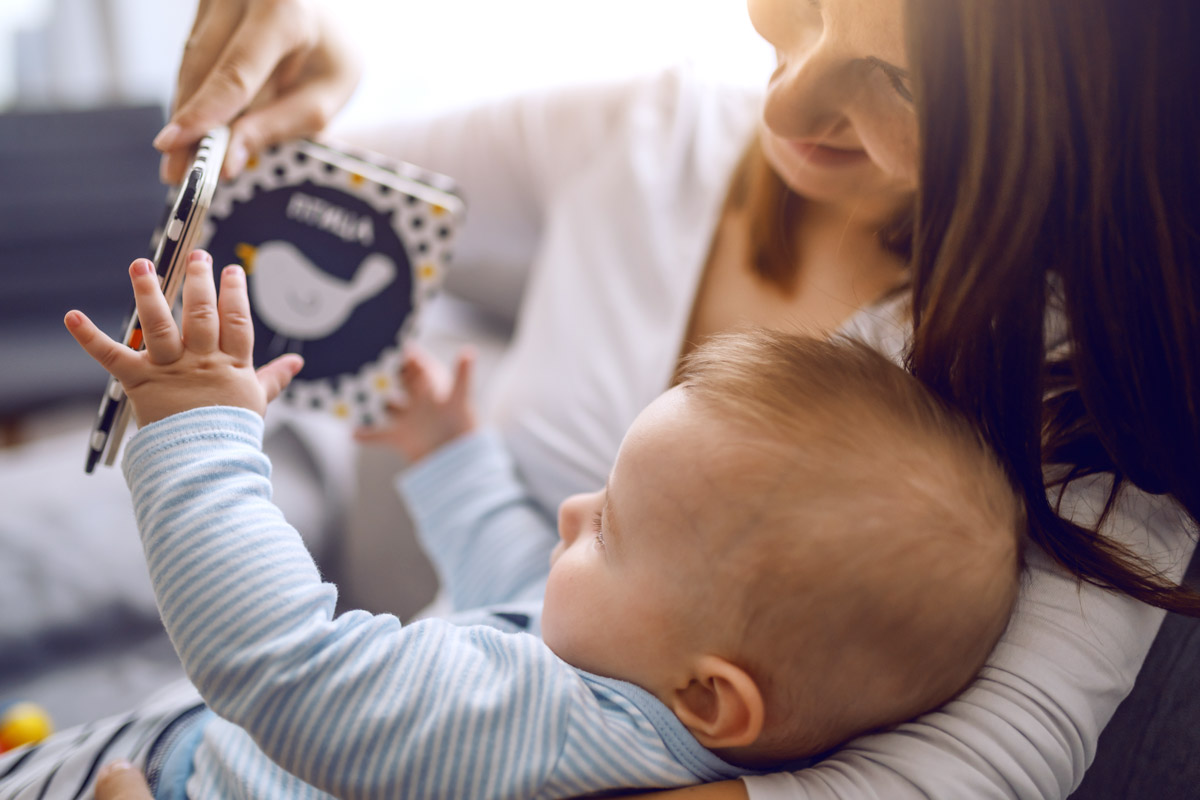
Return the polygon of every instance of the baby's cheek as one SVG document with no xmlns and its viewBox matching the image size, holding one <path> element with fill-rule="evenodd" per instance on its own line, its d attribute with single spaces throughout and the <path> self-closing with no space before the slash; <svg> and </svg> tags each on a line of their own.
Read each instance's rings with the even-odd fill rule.
<svg viewBox="0 0 1200 800">
<path fill-rule="evenodd" d="M 583 657 L 582 647 L 589 637 L 589 621 L 586 614 L 579 613 L 581 606 L 581 584 L 568 556 L 555 559 L 546 587 L 541 625 L 542 637 L 547 646 L 560 658 L 574 666 L 583 667 L 580 661 Z"/>
<path fill-rule="evenodd" d="M 576 640 L 579 634 L 562 615 L 556 613 L 548 608 L 543 614 L 541 625 L 541 632 L 544 643 L 558 657 L 572 666 L 581 667 Z"/>
<path fill-rule="evenodd" d="M 560 543 L 551 554 L 551 568 L 545 591 L 541 624 L 542 637 L 546 644 L 560 657 L 565 657 L 559 652 L 566 625 L 563 618 L 564 583 L 560 561 L 562 544 Z"/>
</svg>

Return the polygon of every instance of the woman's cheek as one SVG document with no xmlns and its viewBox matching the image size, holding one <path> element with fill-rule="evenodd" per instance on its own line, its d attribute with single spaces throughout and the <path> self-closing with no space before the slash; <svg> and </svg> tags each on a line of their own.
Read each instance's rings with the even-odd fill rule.
<svg viewBox="0 0 1200 800">
<path fill-rule="evenodd" d="M 886 120 L 875 119 L 858 127 L 860 139 L 865 150 L 881 171 L 889 177 L 898 189 L 915 190 L 917 186 L 918 172 L 918 140 L 915 117 L 908 109 L 902 109 L 896 113 L 894 119 Z"/>
</svg>

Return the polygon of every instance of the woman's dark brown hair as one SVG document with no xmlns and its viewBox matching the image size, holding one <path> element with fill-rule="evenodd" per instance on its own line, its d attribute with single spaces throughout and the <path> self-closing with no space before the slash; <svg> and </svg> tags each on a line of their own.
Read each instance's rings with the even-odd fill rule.
<svg viewBox="0 0 1200 800">
<path fill-rule="evenodd" d="M 1125 481 L 1151 493 L 1171 495 L 1195 520 L 1200 518 L 1200 75 L 1200 3 L 1195 0 L 908 0 L 909 42 L 922 147 L 913 257 L 915 337 L 909 365 L 931 388 L 976 419 L 1026 495 L 1032 538 L 1057 561 L 1084 579 L 1169 610 L 1200 615 L 1200 594 L 1173 585 L 1123 546 L 1060 518 L 1046 496 L 1045 466 L 1068 464 L 1068 479 L 1108 471 L 1117 476 L 1108 509 Z M 1047 308 L 1069 325 L 1069 352 L 1045 352 Z"/>
</svg>

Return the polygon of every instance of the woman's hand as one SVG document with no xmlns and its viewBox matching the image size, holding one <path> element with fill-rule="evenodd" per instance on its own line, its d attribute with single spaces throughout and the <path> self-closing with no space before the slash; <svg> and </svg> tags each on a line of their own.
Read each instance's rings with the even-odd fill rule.
<svg viewBox="0 0 1200 800">
<path fill-rule="evenodd" d="M 274 143 L 319 132 L 350 97 L 359 79 L 360 64 L 339 32 L 315 0 L 200 0 L 196 17 L 182 57 L 173 112 L 168 123 L 154 140 L 154 146 L 164 153 L 160 174 L 167 183 L 179 183 L 189 162 L 191 147 L 212 127 L 231 124 L 231 139 L 222 174 L 228 179 L 241 172 L 249 156 Z"/>
<path fill-rule="evenodd" d="M 95 800 L 153 800 L 146 780 L 142 772 L 126 761 L 115 761 L 104 766 L 98 774 L 95 789 Z"/>
<path fill-rule="evenodd" d="M 254 335 L 245 275 L 238 265 L 223 270 L 219 298 L 213 280 L 212 259 L 206 252 L 198 250 L 191 254 L 186 266 L 180 330 L 163 295 L 152 263 L 142 258 L 132 263 L 130 273 L 145 349 L 136 350 L 114 341 L 76 309 L 66 314 L 65 325 L 81 347 L 122 384 L 140 427 L 188 409 L 216 405 L 238 406 L 263 414 L 268 403 L 281 392 L 304 365 L 297 354 L 282 355 L 256 371 L 252 363 Z"/>
<path fill-rule="evenodd" d="M 465 350 L 459 353 L 453 377 L 442 364 L 427 353 L 411 345 L 406 350 L 399 376 L 405 393 L 404 400 L 388 404 L 388 420 L 380 427 L 362 428 L 355 432 L 355 439 L 363 443 L 376 443 L 388 445 L 398 450 L 410 464 L 415 462 L 454 439 L 475 429 L 477 424 L 475 412 L 471 400 L 471 380 L 474 358 L 472 350 Z"/>
</svg>

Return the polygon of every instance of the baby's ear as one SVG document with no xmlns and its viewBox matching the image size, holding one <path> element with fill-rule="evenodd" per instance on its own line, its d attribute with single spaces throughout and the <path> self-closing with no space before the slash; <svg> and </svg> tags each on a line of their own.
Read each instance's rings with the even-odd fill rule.
<svg viewBox="0 0 1200 800">
<path fill-rule="evenodd" d="M 762 694 L 753 678 L 743 669 L 720 657 L 712 655 L 702 655 L 693 665 L 689 682 L 673 692 L 670 705 L 677 718 L 688 728 L 701 745 L 711 750 L 749 746 L 757 740 L 762 732 L 765 712 Z"/>
</svg>

